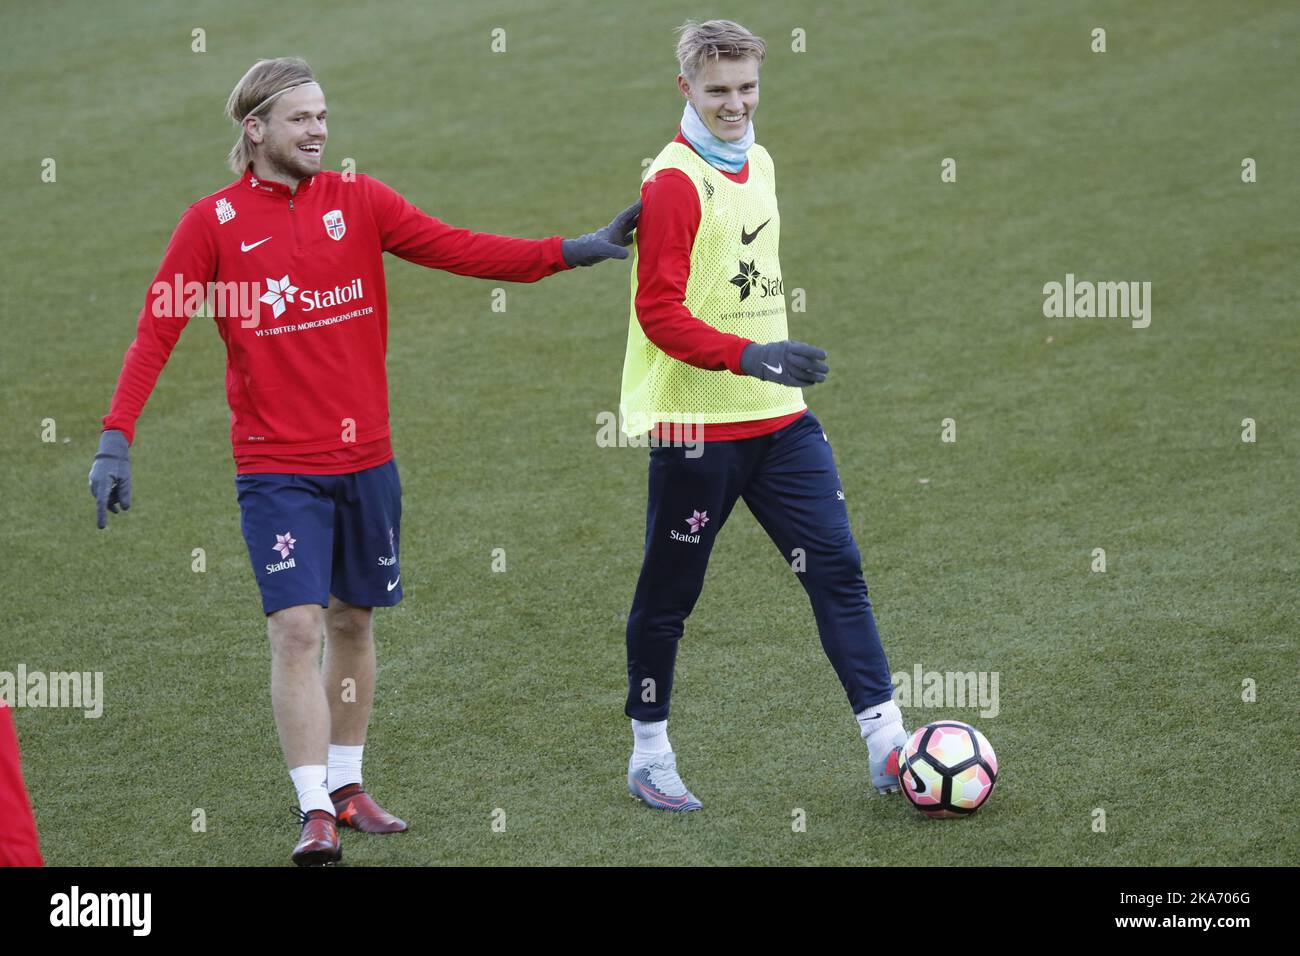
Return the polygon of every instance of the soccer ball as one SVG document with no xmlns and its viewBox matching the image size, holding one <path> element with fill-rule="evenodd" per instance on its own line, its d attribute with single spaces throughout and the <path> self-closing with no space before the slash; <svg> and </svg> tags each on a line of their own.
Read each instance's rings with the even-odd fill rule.
<svg viewBox="0 0 1300 956">
<path fill-rule="evenodd" d="M 900 756 L 899 775 L 902 792 L 910 803 L 929 817 L 959 817 L 971 815 L 986 801 L 996 783 L 998 767 L 996 755 L 986 738 L 976 729 L 960 721 L 944 720 L 931 723 L 917 729 L 905 745 Z"/>
</svg>

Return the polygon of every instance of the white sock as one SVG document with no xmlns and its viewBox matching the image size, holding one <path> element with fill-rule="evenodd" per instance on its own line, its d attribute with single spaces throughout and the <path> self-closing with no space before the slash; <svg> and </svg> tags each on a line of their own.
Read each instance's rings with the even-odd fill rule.
<svg viewBox="0 0 1300 956">
<path fill-rule="evenodd" d="M 304 765 L 290 770 L 290 774 L 298 796 L 300 808 L 304 813 L 314 810 L 324 810 L 334 815 L 334 808 L 326 788 L 327 769 L 325 765 Z"/>
<path fill-rule="evenodd" d="M 875 760 L 883 759 L 896 744 L 900 735 L 906 735 L 902 720 L 902 716 L 895 702 L 891 699 L 881 704 L 870 706 L 856 716 L 861 729 L 861 736 L 867 743 L 870 759 Z"/>
<path fill-rule="evenodd" d="M 329 744 L 328 756 L 327 789 L 331 793 L 352 783 L 361 784 L 362 780 L 361 770 L 364 745 L 353 746 Z"/>
<path fill-rule="evenodd" d="M 632 757 L 632 769 L 635 770 L 651 762 L 654 758 L 672 751 L 666 731 L 667 720 L 646 722 L 633 719 L 632 726 L 634 737 L 634 751 Z"/>
</svg>

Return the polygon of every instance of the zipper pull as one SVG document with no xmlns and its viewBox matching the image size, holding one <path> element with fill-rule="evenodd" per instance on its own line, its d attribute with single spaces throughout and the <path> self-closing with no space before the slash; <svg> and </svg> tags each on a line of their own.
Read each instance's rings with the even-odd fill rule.
<svg viewBox="0 0 1300 956">
<path fill-rule="evenodd" d="M 289 201 L 289 211 L 293 211 L 294 207 L 292 198 L 290 198 Z"/>
</svg>

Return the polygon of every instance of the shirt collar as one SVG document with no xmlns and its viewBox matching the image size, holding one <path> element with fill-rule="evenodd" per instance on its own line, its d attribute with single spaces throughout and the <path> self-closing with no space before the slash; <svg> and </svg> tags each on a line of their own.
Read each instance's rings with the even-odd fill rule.
<svg viewBox="0 0 1300 956">
<path fill-rule="evenodd" d="M 255 191 L 267 193 L 289 199 L 301 196 L 308 191 L 314 182 L 314 176 L 300 181 L 296 193 L 291 192 L 288 186 L 279 182 L 263 180 L 254 176 L 252 169 L 252 162 L 246 169 L 241 181 L 249 188 Z"/>
</svg>

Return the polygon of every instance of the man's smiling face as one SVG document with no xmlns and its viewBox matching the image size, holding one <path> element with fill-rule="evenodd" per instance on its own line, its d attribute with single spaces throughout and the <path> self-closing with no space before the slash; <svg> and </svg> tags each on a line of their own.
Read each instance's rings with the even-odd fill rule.
<svg viewBox="0 0 1300 956">
<path fill-rule="evenodd" d="M 251 120 L 246 124 L 259 146 L 259 159 L 267 168 L 266 172 L 291 180 L 304 180 L 320 172 L 323 152 L 328 135 L 326 124 L 327 109 L 323 92 L 318 84 L 309 83 L 288 91 L 273 102 L 268 118 L 264 121 Z M 262 134 L 259 142 L 253 130 Z"/>
<path fill-rule="evenodd" d="M 726 141 L 735 141 L 744 137 L 759 102 L 759 61 L 751 56 L 737 59 L 718 58 L 707 61 L 692 82 L 683 75 L 678 76 L 679 89 L 690 101 L 701 119 L 715 136 Z"/>
</svg>

